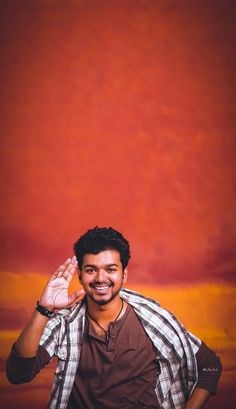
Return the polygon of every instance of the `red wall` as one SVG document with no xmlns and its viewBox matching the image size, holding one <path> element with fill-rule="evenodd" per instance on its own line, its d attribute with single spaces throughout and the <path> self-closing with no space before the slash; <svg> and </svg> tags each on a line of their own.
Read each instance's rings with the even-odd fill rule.
<svg viewBox="0 0 236 409">
<path fill-rule="evenodd" d="M 1 111 L 2 185 L 2 230 L 1 263 L 2 285 L 1 318 L 2 362 L 17 332 L 29 314 L 38 290 L 51 270 L 71 254 L 73 242 L 87 229 L 96 225 L 105 226 L 111 225 L 124 233 L 130 241 L 132 249 L 129 285 L 154 296 L 180 316 L 188 325 L 220 352 L 226 368 L 219 395 L 214 399 L 214 409 L 233 405 L 232 385 L 235 380 L 235 360 L 236 336 L 234 326 L 230 325 L 232 310 L 235 306 L 236 227 L 235 206 L 235 72 L 235 1 L 119 0 L 54 0 L 16 1 L 1 1 L 1 56 L 2 104 Z M 42 388 L 46 400 L 48 376 L 43 374 L 40 380 L 26 387 L 13 387 L 3 380 L 2 399 L 8 409 L 14 408 L 15 402 L 31 402 L 35 387 Z M 37 409 L 44 407 L 40 398 Z M 196 312 L 189 315 L 189 309 Z"/>
</svg>

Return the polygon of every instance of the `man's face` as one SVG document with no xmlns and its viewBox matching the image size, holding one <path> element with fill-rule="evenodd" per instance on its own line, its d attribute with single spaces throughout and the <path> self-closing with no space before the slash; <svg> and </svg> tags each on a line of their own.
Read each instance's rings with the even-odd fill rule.
<svg viewBox="0 0 236 409">
<path fill-rule="evenodd" d="M 120 258 L 120 254 L 117 250 L 108 249 L 96 254 L 85 254 L 83 258 L 82 270 L 80 272 L 80 281 L 86 293 L 87 297 L 97 304 L 102 305 L 106 304 L 117 296 L 123 284 L 127 279 L 127 268 L 123 270 Z"/>
</svg>

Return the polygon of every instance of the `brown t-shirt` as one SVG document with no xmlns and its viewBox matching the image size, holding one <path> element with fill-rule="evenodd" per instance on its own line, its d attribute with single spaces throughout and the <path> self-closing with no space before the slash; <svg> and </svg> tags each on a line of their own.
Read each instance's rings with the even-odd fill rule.
<svg viewBox="0 0 236 409">
<path fill-rule="evenodd" d="M 156 359 L 155 349 L 151 341 L 145 331 L 132 307 L 129 304 L 125 313 L 121 319 L 111 322 L 109 328 L 110 336 L 108 342 L 96 334 L 94 327 L 88 319 L 86 323 L 81 354 L 80 361 L 74 384 L 68 404 L 67 409 L 73 409 L 77 408 L 86 409 L 102 409 L 106 408 L 113 409 L 154 409 L 158 408 L 158 404 L 155 392 L 156 381 L 160 370 L 159 365 Z"/>
</svg>

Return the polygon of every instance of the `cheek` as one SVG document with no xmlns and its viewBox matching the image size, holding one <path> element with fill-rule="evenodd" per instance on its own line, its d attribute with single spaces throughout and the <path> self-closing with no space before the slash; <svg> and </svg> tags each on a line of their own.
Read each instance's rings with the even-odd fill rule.
<svg viewBox="0 0 236 409">
<path fill-rule="evenodd" d="M 83 277 L 82 274 L 80 274 L 79 279 L 80 282 L 83 286 L 86 285 L 87 280 L 86 279 L 83 274 Z"/>
<path fill-rule="evenodd" d="M 124 275 L 122 275 L 124 274 L 120 275 L 116 277 L 115 276 L 113 281 L 111 277 L 111 280 L 118 284 L 121 284 L 124 279 Z"/>
<path fill-rule="evenodd" d="M 93 282 L 95 278 L 93 275 L 90 275 L 84 274 L 81 276 L 81 280 L 80 281 L 83 286 L 89 286 L 89 284 Z"/>
</svg>

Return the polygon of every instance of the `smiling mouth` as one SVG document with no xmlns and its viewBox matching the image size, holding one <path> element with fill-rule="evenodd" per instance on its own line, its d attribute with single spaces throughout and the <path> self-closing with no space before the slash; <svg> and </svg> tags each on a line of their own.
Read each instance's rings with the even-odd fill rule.
<svg viewBox="0 0 236 409">
<path fill-rule="evenodd" d="M 112 287 L 112 284 L 105 284 L 101 285 L 92 285 L 90 286 L 96 290 L 105 290 L 109 288 L 110 287 Z"/>
</svg>

